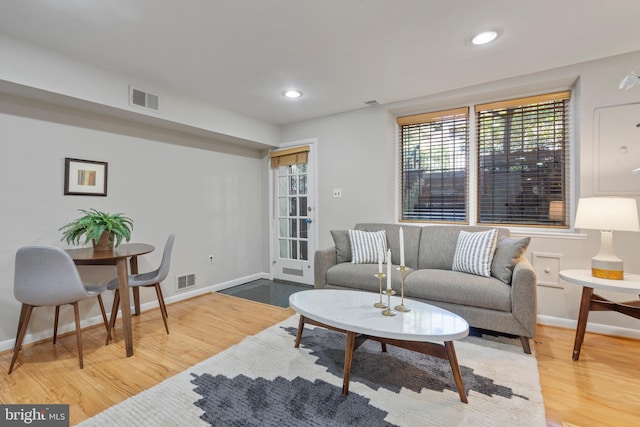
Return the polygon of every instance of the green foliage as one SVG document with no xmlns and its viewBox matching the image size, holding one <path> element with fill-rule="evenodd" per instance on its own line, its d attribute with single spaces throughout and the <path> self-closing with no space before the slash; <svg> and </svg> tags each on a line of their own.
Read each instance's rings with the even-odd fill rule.
<svg viewBox="0 0 640 427">
<path fill-rule="evenodd" d="M 97 243 L 104 231 L 113 234 L 115 238 L 115 246 L 117 246 L 124 240 L 129 241 L 133 225 L 132 219 L 120 213 L 111 214 L 93 209 L 87 210 L 79 209 L 83 216 L 61 227 L 59 230 L 63 232 L 62 240 L 68 244 L 80 245 L 83 235 L 85 240 L 81 244 L 86 244 L 90 241 Z"/>
</svg>

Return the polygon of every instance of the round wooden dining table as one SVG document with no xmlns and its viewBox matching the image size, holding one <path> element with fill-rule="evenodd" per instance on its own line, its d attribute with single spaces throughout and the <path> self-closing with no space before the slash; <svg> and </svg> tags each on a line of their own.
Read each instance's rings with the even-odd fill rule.
<svg viewBox="0 0 640 427">
<path fill-rule="evenodd" d="M 121 308 L 125 342 L 126 356 L 129 357 L 133 355 L 133 342 L 131 320 L 131 311 L 130 306 L 127 259 L 129 259 L 131 274 L 138 274 L 138 266 L 137 257 L 152 252 L 155 248 L 154 246 L 142 243 L 129 243 L 119 245 L 111 251 L 94 251 L 92 247 L 65 250 L 74 261 L 76 265 L 116 265 L 119 288 L 120 300 L 120 310 Z M 139 295 L 135 289 L 134 292 L 134 299 L 136 314 L 139 314 Z"/>
</svg>

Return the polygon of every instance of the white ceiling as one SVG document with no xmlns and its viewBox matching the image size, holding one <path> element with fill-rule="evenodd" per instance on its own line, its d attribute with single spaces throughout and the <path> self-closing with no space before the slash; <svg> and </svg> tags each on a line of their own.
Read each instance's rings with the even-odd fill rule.
<svg viewBox="0 0 640 427">
<path fill-rule="evenodd" d="M 204 99 L 218 106 L 275 124 L 285 124 L 365 107 L 364 102 L 374 100 L 384 104 L 605 57 L 640 50 L 640 1 L 634 0 L 316 0 L 0 0 L 0 32 L 130 75 L 134 79 L 165 89 Z M 490 46 L 474 47 L 467 41 L 475 31 L 498 27 L 503 35 Z M 305 92 L 303 98 L 292 101 L 281 96 L 282 91 L 293 86 Z"/>
</svg>

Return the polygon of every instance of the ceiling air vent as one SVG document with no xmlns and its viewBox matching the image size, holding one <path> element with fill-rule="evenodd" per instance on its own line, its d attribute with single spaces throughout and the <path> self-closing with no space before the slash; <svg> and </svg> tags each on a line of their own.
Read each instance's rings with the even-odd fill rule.
<svg viewBox="0 0 640 427">
<path fill-rule="evenodd" d="M 131 105 L 148 109 L 156 112 L 160 111 L 160 96 L 146 91 L 141 89 L 130 86 L 129 89 L 129 101 Z"/>
</svg>

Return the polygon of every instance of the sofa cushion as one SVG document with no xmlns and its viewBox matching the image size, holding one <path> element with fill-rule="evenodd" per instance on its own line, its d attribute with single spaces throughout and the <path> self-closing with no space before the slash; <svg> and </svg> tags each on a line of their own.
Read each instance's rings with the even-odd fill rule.
<svg viewBox="0 0 640 427">
<path fill-rule="evenodd" d="M 506 237 L 499 237 L 496 246 L 496 251 L 494 255 L 491 267 L 491 275 L 497 278 L 505 283 L 510 284 L 514 267 L 524 254 L 526 251 L 530 242 L 530 237 L 521 238 L 521 239 Z"/>
<path fill-rule="evenodd" d="M 511 287 L 503 282 L 493 277 L 486 277 L 460 272 L 445 270 L 424 269 L 411 272 L 405 279 L 405 296 L 409 298 L 415 298 L 433 301 L 450 303 L 496 310 L 507 312 L 511 312 Z"/>
<path fill-rule="evenodd" d="M 336 251 L 337 263 L 351 262 L 351 247 L 348 230 L 331 230 L 331 234 L 333 238 Z"/>
<path fill-rule="evenodd" d="M 497 229 L 492 229 L 487 231 L 470 233 L 463 230 L 459 232 L 456 248 L 452 265 L 452 270 L 462 272 L 488 277 L 491 277 L 491 266 L 496 246 L 496 239 Z"/>
<path fill-rule="evenodd" d="M 384 262 L 387 247 L 386 234 L 384 230 L 373 232 L 368 232 L 356 230 L 348 230 L 351 247 L 351 263 L 357 264 L 368 263 L 377 263 L 382 256 Z"/>
<path fill-rule="evenodd" d="M 370 291 L 379 293 L 380 284 L 377 276 L 378 268 L 378 264 L 361 264 L 344 263 L 334 265 L 327 270 L 326 277 L 326 283 L 329 285 L 345 287 L 355 289 Z M 393 289 L 397 291 L 400 289 L 401 275 L 394 265 L 391 270 L 391 282 Z M 383 278 L 382 287 L 386 289 L 386 278 Z M 406 274 L 408 275 L 413 270 L 407 269 Z"/>
</svg>

